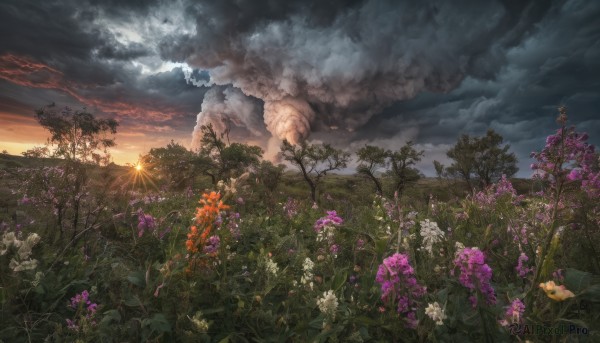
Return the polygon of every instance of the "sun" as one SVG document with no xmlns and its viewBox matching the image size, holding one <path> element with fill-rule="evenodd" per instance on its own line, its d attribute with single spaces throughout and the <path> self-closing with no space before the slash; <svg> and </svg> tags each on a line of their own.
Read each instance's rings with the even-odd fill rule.
<svg viewBox="0 0 600 343">
<path fill-rule="evenodd" d="M 137 163 L 139 164 L 135 165 L 135 169 L 137 172 L 141 172 L 143 169 L 143 167 L 141 163 Z"/>
</svg>

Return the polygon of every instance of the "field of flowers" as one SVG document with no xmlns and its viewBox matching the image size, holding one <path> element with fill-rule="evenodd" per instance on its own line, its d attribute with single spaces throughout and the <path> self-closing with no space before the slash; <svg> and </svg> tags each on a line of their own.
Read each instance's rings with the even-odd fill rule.
<svg viewBox="0 0 600 343">
<path fill-rule="evenodd" d="M 549 136 L 542 151 L 532 154 L 538 177 L 528 193 L 518 194 L 506 177 L 485 189 L 442 202 L 433 196 L 426 200 L 395 196 L 383 197 L 367 192 L 351 198 L 331 196 L 319 204 L 281 192 L 267 193 L 246 176 L 221 182 L 216 188 L 204 185 L 177 192 L 142 187 L 134 171 L 94 169 L 88 183 L 77 182 L 74 171 L 53 165 L 5 170 L 2 177 L 3 197 L 16 208 L 0 213 L 0 339 L 4 342 L 493 342 L 527 341 L 600 342 L 600 175 L 597 156 L 585 135 L 563 125 L 556 133 Z"/>
</svg>

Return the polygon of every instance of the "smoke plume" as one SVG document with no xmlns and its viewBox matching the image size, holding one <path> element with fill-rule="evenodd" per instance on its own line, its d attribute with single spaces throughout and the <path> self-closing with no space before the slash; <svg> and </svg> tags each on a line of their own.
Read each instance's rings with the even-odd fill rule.
<svg viewBox="0 0 600 343">
<path fill-rule="evenodd" d="M 218 122 L 218 113 L 247 126 L 253 132 L 258 121 L 263 120 L 266 127 L 274 136 L 296 142 L 306 139 L 312 131 L 336 129 L 352 131 L 365 124 L 370 118 L 395 101 L 411 99 L 423 92 L 447 92 L 457 87 L 466 76 L 493 78 L 507 48 L 516 45 L 548 8 L 543 2 L 497 2 L 468 1 L 460 6 L 449 1 L 329 1 L 325 4 L 321 1 L 231 1 L 205 2 L 189 7 L 190 15 L 196 17 L 196 33 L 170 37 L 159 45 L 162 57 L 187 64 L 210 75 L 210 80 L 197 82 L 202 85 L 230 85 L 239 90 L 236 96 L 247 96 L 264 101 L 264 113 L 253 111 L 238 113 L 232 104 L 217 105 L 218 101 L 232 101 L 214 91 L 207 92 L 198 124 L 208 121 Z"/>
<path fill-rule="evenodd" d="M 253 137 L 260 137 L 264 135 L 264 126 L 261 122 L 260 117 L 260 105 L 256 100 L 246 96 L 238 89 L 231 87 L 214 87 L 206 92 L 202 105 L 202 110 L 197 116 L 197 122 L 192 135 L 192 149 L 195 150 L 201 147 L 201 126 L 211 124 L 217 132 L 224 132 L 227 128 L 235 135 L 239 137 L 249 133 Z"/>
</svg>

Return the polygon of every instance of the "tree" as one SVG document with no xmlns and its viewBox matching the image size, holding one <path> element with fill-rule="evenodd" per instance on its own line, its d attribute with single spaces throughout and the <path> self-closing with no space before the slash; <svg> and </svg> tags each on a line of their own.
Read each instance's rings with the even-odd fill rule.
<svg viewBox="0 0 600 343">
<path fill-rule="evenodd" d="M 209 158 L 213 163 L 206 168 L 203 173 L 211 177 L 212 182 L 216 185 L 218 181 L 227 178 L 236 178 L 250 168 L 258 165 L 264 151 L 259 147 L 240 143 L 227 143 L 222 139 L 228 134 L 228 130 L 220 134 L 215 131 L 211 123 L 201 126 L 202 137 L 201 142 L 202 145 L 198 153 L 202 158 Z"/>
<path fill-rule="evenodd" d="M 434 160 L 433 163 L 436 173 L 437 176 L 439 180 L 446 176 L 446 168 L 443 164 L 436 160 Z"/>
<path fill-rule="evenodd" d="M 258 184 L 262 184 L 271 195 L 276 189 L 283 175 L 283 173 L 286 165 L 280 164 L 276 166 L 269 161 L 263 161 L 255 167 L 253 174 Z"/>
<path fill-rule="evenodd" d="M 283 159 L 290 162 L 300 170 L 304 179 L 309 186 L 311 193 L 311 198 L 315 203 L 317 200 L 317 191 L 323 178 L 328 172 L 345 168 L 349 159 L 350 154 L 334 148 L 328 144 L 310 144 L 303 142 L 298 145 L 293 145 L 286 140 L 284 140 L 280 148 Z"/>
<path fill-rule="evenodd" d="M 397 151 L 388 153 L 388 157 L 391 169 L 388 173 L 392 178 L 394 182 L 394 189 L 400 196 L 408 184 L 415 182 L 420 179 L 421 175 L 417 168 L 412 167 L 421 160 L 424 153 L 423 151 L 417 151 L 414 147 L 413 141 L 409 141 Z"/>
<path fill-rule="evenodd" d="M 81 212 L 85 210 L 83 207 L 89 194 L 87 168 L 87 164 L 107 165 L 110 159 L 108 148 L 115 146 L 114 135 L 117 131 L 118 123 L 113 119 L 98 119 L 84 109 L 75 111 L 68 107 L 58 111 L 54 103 L 36 111 L 35 114 L 39 124 L 50 132 L 49 144 L 53 146 L 52 157 L 57 157 L 63 159 L 63 166 L 55 173 L 57 180 L 51 184 L 45 184 L 41 191 L 51 195 L 54 190 L 61 190 L 53 202 L 55 207 L 54 212 L 57 216 L 57 221 L 61 231 L 61 238 L 64 231 L 65 225 L 64 221 L 70 221 L 73 241 L 77 235 Z M 84 224 L 86 230 L 91 224 L 92 206 L 99 206 L 90 201 Z M 67 219 L 68 213 L 72 217 Z"/>
<path fill-rule="evenodd" d="M 22 153 L 23 156 L 27 158 L 42 158 L 50 156 L 50 152 L 47 146 L 36 146 Z"/>
<path fill-rule="evenodd" d="M 58 112 L 54 103 L 36 111 L 36 116 L 39 123 L 51 133 L 50 143 L 57 146 L 52 155 L 70 161 L 75 161 L 83 163 L 108 164 L 110 156 L 107 149 L 115 145 L 114 138 L 109 137 L 117 132 L 118 123 L 113 119 L 97 119 L 90 113 L 86 111 L 73 111 L 70 107 L 65 107 L 62 111 Z"/>
<path fill-rule="evenodd" d="M 379 147 L 368 145 L 366 145 L 357 151 L 358 162 L 360 162 L 356 169 L 358 174 L 366 177 L 373 181 L 376 187 L 377 193 L 381 195 L 383 192 L 381 182 L 376 174 L 380 168 L 385 168 L 388 164 L 387 158 L 391 152 L 385 150 Z"/>
<path fill-rule="evenodd" d="M 470 188 L 473 188 L 473 180 L 477 179 L 483 188 L 500 179 L 502 175 L 509 177 L 513 176 L 519 170 L 516 166 L 517 160 L 514 153 L 508 153 L 510 146 L 506 145 L 502 147 L 503 138 L 491 129 L 489 129 L 484 137 L 472 137 L 464 134 L 460 137 L 455 145 L 447 152 L 447 156 L 454 161 L 447 169 L 448 173 L 453 176 L 462 178 L 466 181 Z"/>
<path fill-rule="evenodd" d="M 170 187 L 176 190 L 180 190 L 192 184 L 196 174 L 207 168 L 213 162 L 205 159 L 172 140 L 167 146 L 158 148 L 152 148 L 147 155 L 143 156 L 142 159 L 145 168 L 156 172 L 164 177 L 167 181 Z"/>
</svg>

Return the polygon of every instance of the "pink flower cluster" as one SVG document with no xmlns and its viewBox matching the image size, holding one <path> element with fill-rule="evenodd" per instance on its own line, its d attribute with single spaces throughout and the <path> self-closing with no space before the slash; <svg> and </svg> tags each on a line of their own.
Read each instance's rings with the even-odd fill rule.
<svg viewBox="0 0 600 343">
<path fill-rule="evenodd" d="M 343 223 L 343 219 L 337 215 L 336 211 L 334 210 L 332 211 L 327 211 L 327 216 L 321 218 L 316 221 L 314 225 L 314 229 L 316 232 L 320 232 L 325 226 L 338 226 L 342 224 Z"/>
<path fill-rule="evenodd" d="M 417 308 L 415 299 L 422 297 L 426 293 L 426 288 L 418 284 L 414 274 L 414 270 L 411 266 L 407 254 L 396 253 L 385 259 L 378 269 L 376 276 L 376 280 L 381 286 L 381 299 L 386 303 L 397 304 L 397 312 L 405 317 L 407 327 L 412 328 L 416 328 L 417 322 L 415 310 Z"/>
<path fill-rule="evenodd" d="M 479 290 L 485 298 L 487 304 L 496 304 L 496 298 L 494 290 L 490 284 L 492 276 L 492 270 L 485 262 L 485 257 L 482 251 L 476 248 L 465 248 L 458 252 L 454 261 L 455 267 L 460 268 L 460 273 L 459 280 L 462 285 L 470 290 L 474 293 Z M 469 299 L 473 307 L 477 306 L 477 295 L 473 293 Z"/>
<path fill-rule="evenodd" d="M 506 177 L 504 174 L 502 177 L 497 183 L 492 185 L 483 191 L 478 192 L 473 196 L 473 200 L 475 204 L 478 208 L 483 209 L 489 208 L 495 206 L 498 199 L 506 195 L 512 200 L 513 204 L 518 204 L 523 198 L 523 196 L 518 196 L 510 181 Z"/>
<path fill-rule="evenodd" d="M 291 219 L 296 216 L 299 212 L 300 203 L 296 200 L 290 197 L 288 199 L 283 207 L 284 212 L 285 210 L 286 216 L 290 219 Z"/>
<path fill-rule="evenodd" d="M 505 327 L 511 324 L 519 324 L 523 322 L 523 314 L 525 310 L 525 305 L 520 299 L 516 299 L 511 302 L 510 306 L 508 306 L 503 320 L 500 321 L 500 324 Z"/>
<path fill-rule="evenodd" d="M 85 290 L 79 294 L 77 294 L 71 298 L 70 307 L 78 311 L 78 314 L 83 315 L 80 311 L 84 311 L 86 320 L 91 320 L 92 325 L 95 325 L 95 321 L 92 320 L 96 313 L 98 306 L 96 303 L 92 303 L 89 299 L 89 291 Z M 79 331 L 78 319 L 76 317 L 74 320 L 66 319 L 67 327 L 71 330 L 75 331 Z"/>
<path fill-rule="evenodd" d="M 574 127 L 566 127 L 566 109 L 560 108 L 561 116 L 558 121 L 563 125 L 555 134 L 547 137 L 545 146 L 541 152 L 534 152 L 530 155 L 538 161 L 530 166 L 532 169 L 538 171 L 538 177 L 549 180 L 553 183 L 557 183 L 557 181 L 581 181 L 581 186 L 582 190 L 586 191 L 590 197 L 596 197 L 600 196 L 600 172 L 597 168 L 599 162 L 595 153 L 593 145 L 587 143 L 588 137 L 587 133 L 580 133 L 576 132 Z"/>
</svg>

